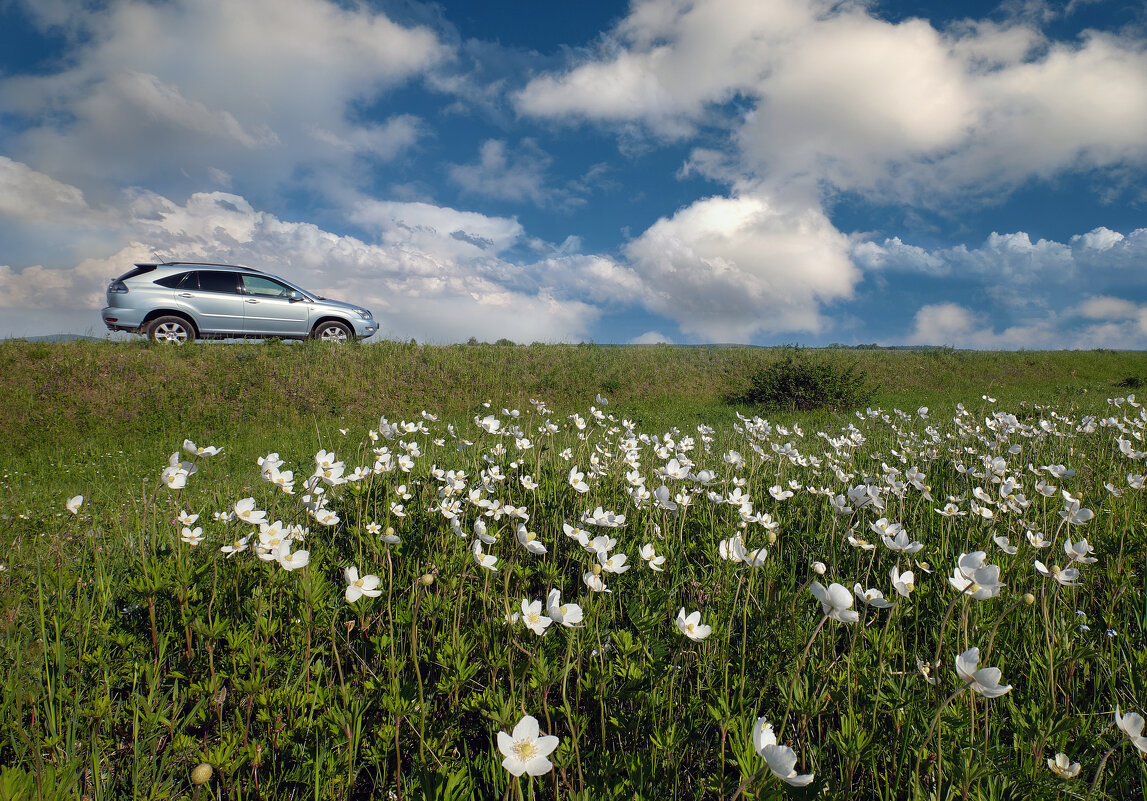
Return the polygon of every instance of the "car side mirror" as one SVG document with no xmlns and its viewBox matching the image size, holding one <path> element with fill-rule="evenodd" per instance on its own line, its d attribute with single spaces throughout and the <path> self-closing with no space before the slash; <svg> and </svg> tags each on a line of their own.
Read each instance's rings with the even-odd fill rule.
<svg viewBox="0 0 1147 801">
<path fill-rule="evenodd" d="M 298 291 L 293 290 L 289 292 L 288 297 L 289 302 L 298 302 L 304 300 L 304 296 Z"/>
</svg>

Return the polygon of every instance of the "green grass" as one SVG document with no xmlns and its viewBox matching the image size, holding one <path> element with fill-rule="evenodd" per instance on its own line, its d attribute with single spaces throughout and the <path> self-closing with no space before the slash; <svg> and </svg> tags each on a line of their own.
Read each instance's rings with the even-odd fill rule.
<svg viewBox="0 0 1147 801">
<path fill-rule="evenodd" d="M 1145 469 L 1118 451 L 1116 435 L 1144 448 L 1138 408 L 1108 404 L 1147 372 L 1145 354 L 839 350 L 817 354 L 863 371 L 876 386 L 873 409 L 769 416 L 770 427 L 741 420 L 761 411 L 726 402 L 787 349 L 559 346 L 268 345 L 157 347 L 142 343 L 2 344 L 0 547 L 0 797 L 373 798 L 734 798 L 827 797 L 1029 799 L 1144 797 L 1147 767 L 1111 714 L 1147 711 L 1147 539 L 1144 497 L 1126 478 Z M 401 454 L 399 439 L 370 441 L 381 417 L 426 425 L 399 438 L 420 445 L 410 473 L 393 470 L 326 490 L 340 523 L 322 526 L 302 507 L 302 486 L 323 447 L 353 467 L 372 467 L 379 446 Z M 308 527 L 309 566 L 289 572 L 248 552 L 226 558 L 218 548 L 257 529 L 212 518 L 251 496 L 270 519 Z M 624 528 L 586 530 L 615 536 L 632 569 L 604 576 L 612 593 L 592 593 L 581 577 L 596 561 L 562 530 L 598 505 L 628 516 Z M 503 769 L 495 740 L 526 713 L 560 739 L 551 773 L 517 782 Z M 495 464 L 482 496 L 525 508 L 545 556 L 527 553 L 508 518 L 486 519 L 499 572 L 479 568 L 469 548 L 479 510 L 466 495 Z M 809 589 L 814 559 L 828 565 L 822 581 L 877 588 L 898 602 L 891 611 L 862 610 L 858 625 L 825 620 Z M 553 588 L 586 612 L 583 628 L 550 627 L 542 638 L 506 616 Z M 838 514 L 817 486 L 839 495 L 862 482 L 888 488 L 888 468 L 919 468 L 932 498 L 913 485 L 883 492 L 885 507 Z M 959 554 L 983 549 L 1006 585 L 998 598 L 968 601 L 947 583 Z M 771 774 L 752 746 L 753 724 L 765 716 L 813 784 L 791 789 Z M 956 677 L 952 659 L 973 645 L 1013 689 L 1000 699 L 979 698 Z M 1034 572 L 1033 559 L 1064 566 L 1064 538 L 1088 537 L 1098 562 L 1080 566 L 1080 587 L 1066 588 Z M 163 486 L 159 475 L 185 437 L 225 452 L 202 458 L 181 491 Z M 885 548 L 870 526 L 882 517 L 904 525 L 935 573 Z M 676 513 L 628 495 L 630 470 L 642 474 L 648 489 L 695 490 L 689 505 Z M 466 471 L 457 497 L 465 536 L 458 537 L 436 506 L 451 498 L 430 467 Z M 293 496 L 264 481 L 255 459 L 274 450 L 297 475 Z M 720 543 L 737 534 L 769 555 L 756 570 L 720 559 Z M 980 456 L 994 457 L 1032 504 L 1008 510 Z M 736 507 L 708 499 L 734 492 L 733 477 L 770 520 L 741 527 Z M 346 603 L 344 569 L 379 576 L 381 595 Z M 675 456 L 714 472 L 711 486 L 657 475 Z M 935 512 L 952 495 L 967 513 L 980 486 L 994 515 L 945 518 Z M 679 608 L 700 612 L 712 635 L 693 643 L 672 623 Z M 1079 529 L 1061 524 L 1062 488 L 1097 515 Z M 531 438 L 529 450 L 474 424 L 489 413 Z M 207 541 L 196 547 L 180 540 L 179 512 L 197 513 Z M 1083 766 L 1078 779 L 1058 780 L 1045 763 L 1061 750 Z M 917 574 L 911 597 L 896 597 L 888 577 L 894 563 Z M 635 467 L 623 463 L 625 419 L 643 435 Z M 637 554 L 645 542 L 666 558 L 665 573 L 651 572 Z M 214 768 L 209 784 L 197 790 L 190 771 L 204 761 Z M 394 527 L 403 542 L 387 547 L 367 526 Z M 1041 551 L 1027 542 L 1025 522 L 1055 542 Z M 591 486 L 583 495 L 567 479 L 576 464 Z M 915 668 L 938 657 L 935 688 Z M 1061 480 L 1038 468 L 1057 463 L 1078 471 Z M 610 400 L 599 422 L 589 412 L 599 392 Z M 1008 556 L 991 539 L 1005 534 L 1020 551 Z M 78 515 L 63 510 L 66 497 L 85 495 Z M 848 545 L 848 533 L 875 543 L 872 552 Z M 792 481 L 801 485 L 790 499 L 774 497 Z M 553 436 L 537 432 L 546 419 L 561 427 Z M 817 462 L 784 457 L 786 444 Z M 733 449 L 747 461 L 736 467 L 722 457 Z M 553 412 L 539 415 L 529 398 L 543 400 Z M 1058 485 L 1046 499 L 1036 481 Z M 569 414 L 588 422 L 581 437 Z"/>
</svg>

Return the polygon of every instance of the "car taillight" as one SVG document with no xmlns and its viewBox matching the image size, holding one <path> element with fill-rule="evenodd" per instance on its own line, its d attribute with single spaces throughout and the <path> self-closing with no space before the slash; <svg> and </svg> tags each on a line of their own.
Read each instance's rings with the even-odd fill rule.
<svg viewBox="0 0 1147 801">
<path fill-rule="evenodd" d="M 107 291 L 110 293 L 127 293 L 128 289 L 125 283 L 120 280 L 115 280 L 110 283 Z"/>
</svg>

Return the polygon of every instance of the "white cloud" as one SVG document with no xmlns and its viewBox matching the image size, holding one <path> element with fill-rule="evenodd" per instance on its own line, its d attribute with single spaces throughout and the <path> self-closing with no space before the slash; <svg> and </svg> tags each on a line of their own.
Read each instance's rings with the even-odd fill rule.
<svg viewBox="0 0 1147 801">
<path fill-rule="evenodd" d="M 1112 320 L 1116 321 L 1137 318 L 1141 312 L 1141 307 L 1134 303 L 1125 299 L 1106 296 L 1089 298 L 1078 307 L 1078 314 L 1087 318 L 1101 320 Z"/>
<path fill-rule="evenodd" d="M 746 192 L 735 197 L 712 197 L 697 201 L 669 218 L 662 218 L 624 248 L 631 266 L 644 283 L 645 306 L 676 321 L 684 333 L 701 341 L 747 342 L 755 333 L 819 332 L 828 325 L 821 312 L 821 304 L 849 298 L 860 274 L 849 259 L 847 238 L 835 229 L 818 208 L 784 208 L 766 196 Z"/>
<path fill-rule="evenodd" d="M 563 71 L 536 76 L 515 99 L 520 113 L 549 118 L 586 119 L 615 124 L 642 123 L 658 134 L 680 135 L 701 122 L 712 124 L 725 102 L 737 97 L 749 110 L 733 130 L 733 154 L 722 163 L 729 184 L 752 178 L 775 187 L 795 182 L 814 190 L 850 189 L 896 201 L 932 203 L 946 196 L 1005 191 L 1034 176 L 1047 177 L 1065 170 L 1147 162 L 1147 49 L 1140 40 L 1089 31 L 1079 41 L 1048 43 L 1036 29 L 1024 23 L 965 22 L 943 31 L 918 18 L 889 24 L 856 3 L 736 0 L 685 3 L 680 0 L 647 0 L 633 4 L 629 16 L 590 54 Z"/>
<path fill-rule="evenodd" d="M 475 164 L 449 165 L 448 172 L 450 179 L 468 193 L 515 201 L 527 200 L 540 205 L 552 194 L 545 189 L 545 173 L 552 160 L 531 140 L 522 141 L 518 147 L 510 151 L 503 140 L 490 139 L 481 144 L 479 162 Z"/>
<path fill-rule="evenodd" d="M 31 169 L 25 164 L 0 156 L 0 218 L 8 217 L 26 223 L 48 223 L 66 220 L 81 221 L 93 214 L 79 189 L 56 180 L 49 176 Z"/>
<path fill-rule="evenodd" d="M 175 0 L 163 3 L 114 0 L 106 4 L 73 9 L 66 30 L 74 37 L 68 66 L 56 74 L 16 76 L 0 80 L 8 112 L 21 122 L 5 143 L 7 151 L 33 166 L 90 193 L 111 184 L 143 183 L 159 192 L 180 185 L 195 191 L 211 169 L 227 172 L 239 188 L 268 190 L 308 165 L 340 170 L 345 181 L 355 179 L 354 158 L 388 159 L 415 141 L 421 133 L 413 117 L 400 115 L 381 125 L 356 118 L 355 104 L 375 101 L 382 92 L 441 63 L 450 52 L 428 28 L 405 28 L 360 3 L 347 7 L 328 0 Z"/>
<path fill-rule="evenodd" d="M 1051 321 L 1040 319 L 1020 324 L 1014 324 L 997 331 L 989 315 L 976 312 L 959 304 L 947 302 L 922 306 L 917 312 L 914 319 L 914 328 L 907 334 L 907 344 L 938 345 L 993 350 L 1003 349 L 1064 347 Z M 1067 347 L 1081 347 L 1077 344 Z"/>
<path fill-rule="evenodd" d="M 672 340 L 656 330 L 650 330 L 630 340 L 627 344 L 636 345 L 673 344 Z"/>
</svg>

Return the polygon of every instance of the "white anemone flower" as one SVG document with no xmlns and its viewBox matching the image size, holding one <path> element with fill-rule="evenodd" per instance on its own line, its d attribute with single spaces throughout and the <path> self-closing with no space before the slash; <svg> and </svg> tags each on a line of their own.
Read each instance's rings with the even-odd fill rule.
<svg viewBox="0 0 1147 801">
<path fill-rule="evenodd" d="M 594 570 L 586 571 L 583 575 L 583 581 L 588 588 L 595 592 L 611 592 L 605 584 L 600 574 L 601 565 L 594 565 Z"/>
<path fill-rule="evenodd" d="M 753 732 L 753 744 L 756 751 L 765 761 L 772 773 L 782 781 L 792 786 L 805 787 L 814 780 L 814 774 L 798 774 L 795 768 L 796 756 L 792 748 L 778 744 L 772 726 L 764 717 L 759 717 L 754 725 Z"/>
<path fill-rule="evenodd" d="M 252 525 L 258 525 L 266 520 L 266 512 L 255 508 L 256 500 L 252 497 L 248 497 L 240 500 L 234 504 L 234 510 L 237 518 Z"/>
<path fill-rule="evenodd" d="M 1049 567 L 1039 560 L 1035 560 L 1034 565 L 1037 571 L 1045 577 L 1055 579 L 1061 586 L 1070 587 L 1074 587 L 1079 585 L 1077 583 L 1080 575 L 1078 570 L 1074 568 L 1061 568 L 1057 565 L 1053 565 Z"/>
<path fill-rule="evenodd" d="M 191 545 L 196 546 L 202 543 L 204 539 L 203 531 L 201 527 L 196 527 L 192 529 L 188 526 L 183 526 L 180 537 L 182 541 Z"/>
<path fill-rule="evenodd" d="M 558 747 L 559 738 L 552 735 L 541 736 L 538 722 L 532 715 L 526 715 L 516 725 L 510 734 L 498 732 L 498 747 L 504 757 L 502 764 L 507 771 L 516 777 L 526 773 L 531 776 L 543 775 L 552 769 L 552 764 L 547 757 Z"/>
<path fill-rule="evenodd" d="M 859 613 L 852 609 L 853 601 L 853 594 L 843 585 L 834 582 L 827 588 L 815 580 L 810 586 L 810 592 L 821 602 L 824 614 L 829 617 L 843 623 L 856 623 L 859 619 Z"/>
<path fill-rule="evenodd" d="M 381 592 L 378 588 L 380 584 L 380 578 L 375 575 L 364 575 L 360 577 L 357 567 L 344 568 L 344 577 L 348 584 L 345 594 L 345 598 L 348 603 L 355 603 L 361 596 L 376 597 L 380 596 Z"/>
<path fill-rule="evenodd" d="M 650 569 L 656 572 L 661 572 L 665 569 L 661 566 L 666 562 L 666 557 L 657 555 L 652 543 L 644 543 L 639 550 L 639 555 L 645 562 Z"/>
<path fill-rule="evenodd" d="M 853 589 L 854 595 L 862 602 L 866 605 L 874 608 L 881 609 L 893 607 L 894 603 L 886 599 L 881 591 L 875 588 L 865 589 L 862 584 L 856 583 Z"/>
<path fill-rule="evenodd" d="M 675 619 L 675 623 L 679 630 L 690 639 L 694 641 L 701 641 L 708 637 L 711 633 L 711 626 L 700 623 L 700 611 L 695 611 L 686 616 L 684 606 L 679 611 Z"/>
<path fill-rule="evenodd" d="M 81 495 L 76 495 L 66 501 L 65 506 L 67 510 L 74 515 L 77 515 L 82 504 L 85 498 Z"/>
<path fill-rule="evenodd" d="M 518 523 L 516 530 L 516 537 L 520 544 L 524 547 L 531 553 L 537 555 L 545 555 L 547 551 L 546 547 L 539 541 L 536 533 L 528 530 L 524 523 Z"/>
<path fill-rule="evenodd" d="M 573 603 L 562 604 L 560 591 L 552 588 L 547 597 L 547 613 L 552 620 L 568 628 L 577 627 L 582 622 L 584 613 L 580 605 Z"/>
<path fill-rule="evenodd" d="M 978 668 L 979 650 L 976 646 L 958 655 L 955 659 L 956 670 L 961 679 L 978 694 L 986 698 L 994 698 L 1002 696 L 1012 689 L 1011 685 L 1000 685 L 1001 673 L 999 668 L 992 667 L 986 668 Z"/>
<path fill-rule="evenodd" d="M 907 598 L 914 589 L 914 574 L 910 570 L 903 573 L 899 571 L 898 565 L 894 565 L 890 572 L 890 576 L 893 587 L 900 596 Z"/>
<path fill-rule="evenodd" d="M 1008 537 L 1001 535 L 994 535 L 992 539 L 999 548 L 1007 554 L 1012 555 L 1016 554 L 1018 550 L 1017 546 L 1011 545 Z"/>
<path fill-rule="evenodd" d="M 923 543 L 911 540 L 905 531 L 901 527 L 893 537 L 886 533 L 882 535 L 882 541 L 886 547 L 893 551 L 911 555 L 916 553 L 924 547 Z"/>
<path fill-rule="evenodd" d="M 1085 539 L 1073 543 L 1069 537 L 1065 540 L 1064 547 L 1064 551 L 1070 560 L 1083 564 L 1095 563 L 1097 559 L 1089 555 L 1095 550 Z"/>
<path fill-rule="evenodd" d="M 995 565 L 987 565 L 985 561 L 986 555 L 983 551 L 976 551 L 969 554 L 961 554 L 949 582 L 957 590 L 977 600 L 983 600 L 998 596 L 1005 585 L 999 581 L 999 567 Z"/>
<path fill-rule="evenodd" d="M 309 564 L 309 550 L 290 551 L 290 539 L 281 543 L 274 552 L 275 559 L 284 570 L 291 571 L 305 567 Z"/>
<path fill-rule="evenodd" d="M 481 540 L 475 539 L 472 545 L 472 550 L 474 558 L 479 566 L 496 573 L 498 569 L 496 566 L 497 558 L 493 555 L 484 553 Z"/>
<path fill-rule="evenodd" d="M 1080 763 L 1076 762 L 1073 763 L 1066 754 L 1059 752 L 1052 758 L 1047 758 L 1047 763 L 1052 772 L 1061 779 L 1066 780 L 1072 779 L 1078 775 L 1081 768 Z"/>
<path fill-rule="evenodd" d="M 1147 753 L 1147 737 L 1143 736 L 1144 720 L 1142 716 L 1134 712 L 1122 716 L 1117 704 L 1115 712 L 1115 721 L 1118 728 L 1126 734 L 1133 744 L 1139 751 Z"/>
<path fill-rule="evenodd" d="M 626 554 L 620 553 L 609 555 L 603 552 L 597 552 L 597 558 L 604 572 L 619 574 L 629 570 L 631 566 L 626 564 L 627 558 Z"/>
<path fill-rule="evenodd" d="M 523 623 L 539 637 L 544 635 L 547 627 L 552 624 L 553 620 L 546 615 L 542 614 L 542 601 L 538 600 L 530 601 L 526 599 L 522 599 L 521 604 L 521 619 Z"/>
</svg>

